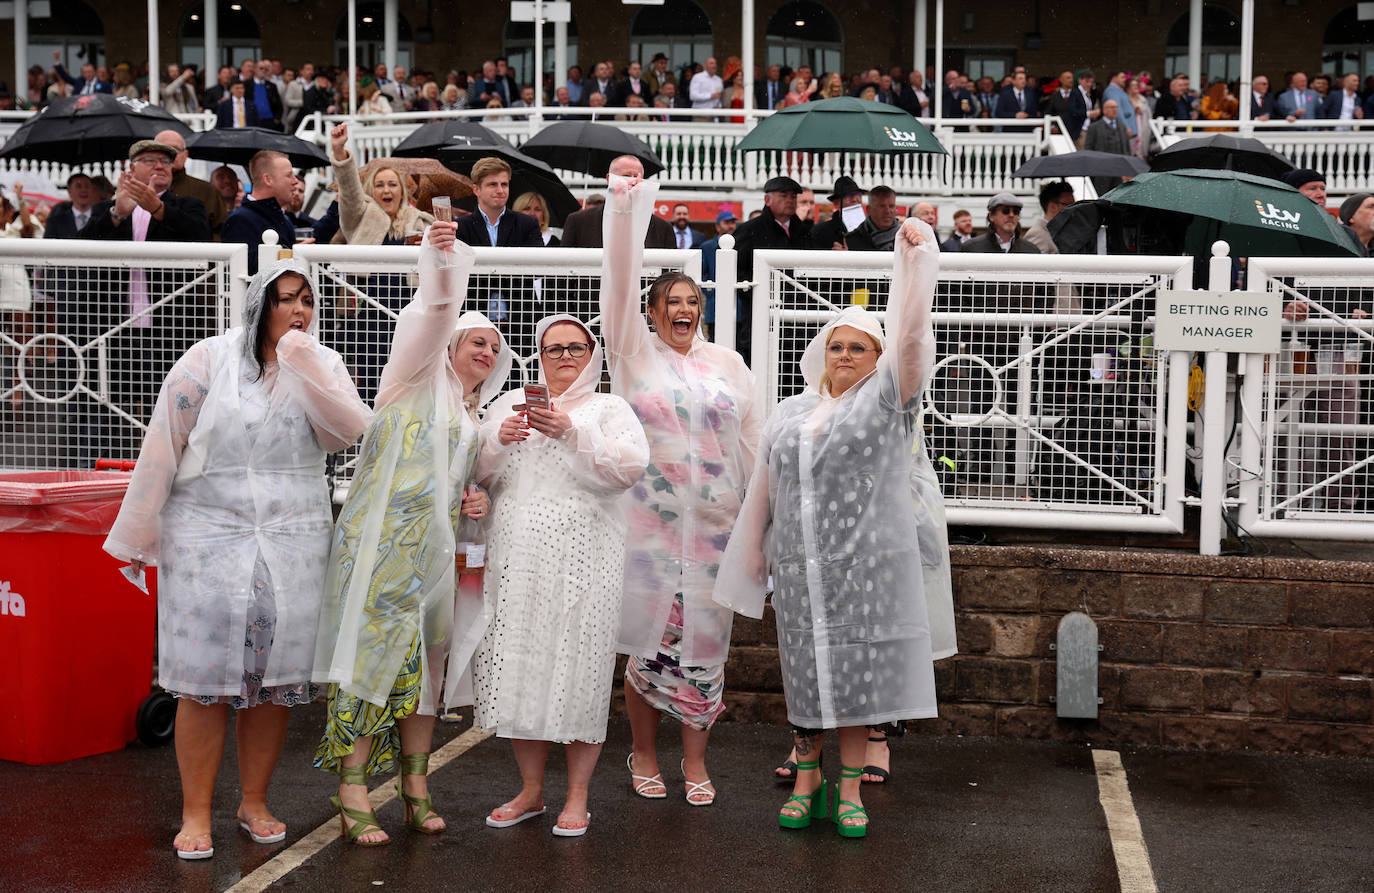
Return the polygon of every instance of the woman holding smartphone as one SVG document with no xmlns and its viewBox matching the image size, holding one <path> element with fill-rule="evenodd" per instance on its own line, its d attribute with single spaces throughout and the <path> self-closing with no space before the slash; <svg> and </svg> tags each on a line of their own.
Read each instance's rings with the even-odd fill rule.
<svg viewBox="0 0 1374 893">
<path fill-rule="evenodd" d="M 437 706 L 468 703 L 466 671 L 482 627 L 481 606 L 455 594 L 455 549 L 461 517 L 485 518 L 487 496 L 469 486 L 479 445 L 476 409 L 502 389 L 513 357 L 494 326 L 479 313 L 460 314 L 475 252 L 456 239 L 453 224 L 439 221 L 429 228 L 419 262 L 419 291 L 399 317 L 390 358 L 383 372 L 374 421 L 365 435 L 353 481 L 336 525 L 313 679 L 329 683 L 327 724 L 314 764 L 341 777 L 335 804 L 343 831 L 353 843 L 370 847 L 389 841 L 367 803 L 367 775 L 393 771 L 399 763 L 407 824 L 417 832 L 433 834 L 446 827 L 428 797 L 426 773 Z"/>
<path fill-rule="evenodd" d="M 547 317 L 537 324 L 540 388 L 510 391 L 494 404 L 484 423 L 477 479 L 490 490 L 493 505 L 484 586 L 489 623 L 474 660 L 475 724 L 511 740 L 523 785 L 515 798 L 491 811 L 486 824 L 504 829 L 544 813 L 543 773 L 550 741 L 566 744 L 569 792 L 552 834 L 567 837 L 584 835 L 589 824 L 588 793 L 590 778 L 605 738 L 614 669 L 625 556 L 626 521 L 619 508 L 620 496 L 641 477 L 648 461 L 648 447 L 636 415 L 620 397 L 597 393 L 603 370 L 602 350 L 585 325 L 569 315 Z"/>
<path fill-rule="evenodd" d="M 661 713 L 678 722 L 683 740 L 684 799 L 692 806 L 709 806 L 716 796 L 704 763 L 710 728 L 723 711 L 724 672 L 733 614 L 711 600 L 716 574 L 748 482 L 762 420 L 753 376 L 737 352 L 705 341 L 698 336 L 704 301 L 699 285 L 680 271 L 664 273 L 650 287 L 646 304 L 652 331 L 640 307 L 643 243 L 658 184 L 612 175 L 604 223 L 601 317 L 608 346 L 613 390 L 631 404 L 644 427 L 653 460 L 627 499 L 631 534 L 618 650 L 631 656 L 626 669 L 626 702 L 634 741 L 627 762 L 635 793 L 652 800 L 667 797 L 656 754 L 656 732 Z"/>
</svg>

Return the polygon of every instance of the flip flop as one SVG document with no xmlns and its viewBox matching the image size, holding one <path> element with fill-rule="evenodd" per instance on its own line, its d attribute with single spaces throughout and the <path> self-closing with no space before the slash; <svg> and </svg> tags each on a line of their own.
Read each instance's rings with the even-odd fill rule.
<svg viewBox="0 0 1374 893">
<path fill-rule="evenodd" d="M 255 819 L 245 820 L 240 818 L 238 822 L 241 829 L 248 833 L 253 842 L 260 844 L 273 844 L 278 843 L 284 840 L 286 836 L 286 830 L 284 829 L 278 833 L 266 835 L 259 835 L 252 830 L 253 823 L 257 822 L 261 822 L 265 823 L 271 821 L 267 819 Z"/>
<path fill-rule="evenodd" d="M 780 782 L 792 783 L 795 779 L 797 768 L 797 761 L 789 759 L 779 766 L 774 769 L 774 780 Z M 790 774 L 780 774 L 780 771 L 785 771 Z"/>
<path fill-rule="evenodd" d="M 586 815 L 586 823 L 579 827 L 573 828 L 566 828 L 555 824 L 552 829 L 552 835 L 562 837 L 579 837 L 585 834 L 589 827 L 591 813 L 587 811 Z"/>
<path fill-rule="evenodd" d="M 187 861 L 192 861 L 208 859 L 214 856 L 214 848 L 212 844 L 207 850 L 183 850 L 176 848 L 174 839 L 174 849 L 179 859 Z M 193 845 L 198 842 L 202 838 L 210 839 L 211 835 L 208 833 L 200 835 L 196 835 L 192 840 Z"/>
<path fill-rule="evenodd" d="M 547 807 L 542 807 L 536 810 L 527 810 L 512 818 L 503 820 L 494 818 L 490 813 L 486 818 L 486 824 L 491 827 L 498 828 L 505 828 L 513 826 L 527 820 L 544 814 Z"/>
</svg>

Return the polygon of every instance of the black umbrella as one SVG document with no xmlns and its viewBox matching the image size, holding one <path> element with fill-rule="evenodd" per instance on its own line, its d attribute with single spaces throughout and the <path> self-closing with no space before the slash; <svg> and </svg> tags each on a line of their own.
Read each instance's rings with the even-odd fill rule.
<svg viewBox="0 0 1374 893">
<path fill-rule="evenodd" d="M 482 157 L 498 157 L 512 167 L 510 194 L 510 202 L 524 192 L 537 192 L 545 201 L 550 225 L 559 226 L 567 215 L 579 210 L 581 205 L 550 167 L 542 162 L 523 154 L 506 143 L 505 147 L 493 146 L 452 146 L 438 151 L 438 158 L 445 166 L 465 176 L 470 176 L 472 166 Z"/>
<path fill-rule="evenodd" d="M 1181 140 L 1158 153 L 1152 161 L 1151 170 L 1156 172 L 1186 169 L 1228 170 L 1277 179 L 1295 167 L 1289 159 L 1275 152 L 1258 139 L 1239 137 L 1224 132 L 1211 135 Z"/>
<path fill-rule="evenodd" d="M 325 151 L 316 144 L 301 139 L 293 135 L 259 127 L 220 128 L 196 134 L 186 141 L 190 158 L 245 166 L 258 151 L 269 150 L 280 152 L 288 156 L 293 167 L 306 168 L 327 167 L 330 163 Z"/>
<path fill-rule="evenodd" d="M 481 124 L 466 119 L 444 119 L 429 122 L 421 125 L 392 150 L 391 155 L 395 157 L 426 157 L 437 158 L 439 150 L 452 147 L 488 150 L 485 154 L 497 154 L 500 150 L 514 151 L 514 146 L 508 140 Z"/>
<path fill-rule="evenodd" d="M 187 139 L 192 133 L 191 129 L 162 108 L 142 101 L 102 93 L 55 99 L 13 133 L 0 150 L 0 158 L 43 160 L 66 165 L 80 165 L 126 159 L 130 146 L 139 140 L 151 139 L 163 130 L 175 130 Z"/>
<path fill-rule="evenodd" d="M 1131 177 L 1147 171 L 1149 167 L 1143 160 L 1135 156 L 1088 150 L 1082 150 L 1069 153 L 1034 157 L 1019 168 L 1010 176 L 1017 178 L 1093 177 Z"/>
<path fill-rule="evenodd" d="M 543 161 L 556 168 L 587 173 L 595 177 L 606 178 L 611 162 L 617 157 L 627 155 L 637 158 L 642 162 L 645 176 L 652 176 L 663 170 L 664 166 L 654 151 L 641 139 L 610 125 L 580 120 L 558 122 L 548 126 L 520 146 L 520 151 Z"/>
</svg>

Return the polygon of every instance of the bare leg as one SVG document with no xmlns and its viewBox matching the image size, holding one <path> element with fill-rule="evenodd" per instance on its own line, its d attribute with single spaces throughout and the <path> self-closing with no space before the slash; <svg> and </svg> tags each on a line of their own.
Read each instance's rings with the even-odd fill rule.
<svg viewBox="0 0 1374 893">
<path fill-rule="evenodd" d="M 433 733 L 436 717 L 431 714 L 422 714 L 417 712 L 400 720 L 398 724 L 401 742 L 401 750 L 403 754 L 430 753 L 432 749 Z M 417 798 L 424 798 L 428 796 L 427 776 L 402 774 L 402 788 L 407 795 Z M 437 831 L 446 828 L 445 820 L 436 813 L 432 813 L 423 823 L 424 827 Z"/>
<path fill-rule="evenodd" d="M 227 725 L 228 704 L 203 705 L 183 697 L 177 701 L 175 746 L 183 797 L 183 824 L 174 842 L 174 847 L 181 851 L 206 850 L 211 848 L 211 808 L 216 777 L 222 759 Z"/>
<path fill-rule="evenodd" d="M 879 729 L 870 729 L 866 744 L 866 751 L 863 766 L 872 766 L 885 770 L 890 770 L 890 754 L 888 746 L 888 740 L 885 732 Z M 865 783 L 884 783 L 888 780 L 886 776 L 864 772 L 860 780 Z"/>
<path fill-rule="evenodd" d="M 814 761 L 819 762 L 824 736 L 822 732 L 812 736 L 805 736 L 794 731 L 794 749 L 799 764 L 792 795 L 806 797 L 814 793 L 822 785 L 822 773 L 819 765 L 810 769 L 800 769 L 800 763 Z M 780 814 L 800 818 L 807 814 L 808 810 L 797 805 L 796 801 L 791 801 L 780 810 Z"/>
<path fill-rule="evenodd" d="M 573 742 L 565 746 L 568 769 L 568 795 L 557 822 L 558 827 L 571 829 L 587 826 L 589 783 L 602 748 L 602 743 Z"/>
<path fill-rule="evenodd" d="M 341 779 L 338 794 L 339 800 L 346 807 L 366 813 L 372 811 L 366 783 L 346 784 Z M 369 759 L 373 740 L 371 736 L 362 736 L 355 739 L 353 751 L 340 759 L 342 767 L 353 768 L 365 766 Z M 389 840 L 389 835 L 384 831 L 377 829 L 360 835 L 357 842 L 366 844 L 381 843 Z M 353 819 L 345 817 L 344 821 L 351 827 L 356 824 Z"/>
<path fill-rule="evenodd" d="M 514 818 L 526 811 L 542 809 L 544 805 L 542 789 L 549 742 L 512 738 L 511 743 L 522 780 L 522 789 L 516 797 L 492 811 L 491 816 L 502 821 Z"/>
<path fill-rule="evenodd" d="M 868 728 L 864 726 L 839 728 L 838 733 L 842 766 L 856 768 L 862 767 L 867 745 Z M 862 807 L 861 793 L 861 776 L 840 779 L 838 800 L 845 801 L 853 806 L 842 805 L 837 808 L 837 815 L 857 807 Z M 867 825 L 867 818 L 861 815 L 856 815 L 842 821 L 846 825 Z"/>
<path fill-rule="evenodd" d="M 268 785 L 283 746 L 289 720 L 289 707 L 268 703 L 236 711 L 235 723 L 240 781 L 242 792 L 238 813 L 239 820 L 250 822 L 254 832 L 262 836 L 273 835 L 284 831 L 286 826 L 274 818 L 267 805 L 266 798 Z"/>
<path fill-rule="evenodd" d="M 628 683 L 625 687 L 626 708 L 632 731 L 632 774 L 648 777 L 658 775 L 660 771 L 657 761 L 656 746 L 656 735 L 660 717 L 659 711 L 646 702 Z M 649 792 L 654 792 L 655 788 L 648 788 Z"/>
<path fill-rule="evenodd" d="M 705 758 L 710 731 L 696 729 L 684 723 L 680 726 L 684 753 L 683 771 L 687 781 L 708 783 L 706 788 L 694 788 L 691 798 L 694 802 L 710 802 L 713 798 L 715 787 L 709 784 L 709 774 L 706 769 Z M 709 790 L 711 795 L 705 793 Z"/>
</svg>

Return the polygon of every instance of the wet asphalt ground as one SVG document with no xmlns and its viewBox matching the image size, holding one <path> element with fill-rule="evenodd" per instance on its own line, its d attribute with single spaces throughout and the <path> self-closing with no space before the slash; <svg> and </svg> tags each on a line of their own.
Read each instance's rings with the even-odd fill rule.
<svg viewBox="0 0 1374 893">
<path fill-rule="evenodd" d="M 375 850 L 345 846 L 327 800 L 334 780 L 310 766 L 323 716 L 322 704 L 297 709 L 274 782 L 272 806 L 289 828 L 286 842 L 271 846 L 253 845 L 232 820 L 237 796 L 233 747 L 228 748 L 218 787 L 212 860 L 187 864 L 174 857 L 170 843 L 179 823 L 179 792 L 173 749 L 131 745 L 122 751 L 43 768 L 0 762 L 0 889 L 7 891 L 217 891 L 255 889 L 310 891 L 437 891 L 484 888 L 584 891 L 806 889 L 837 888 L 1096 893 L 1140 889 L 1138 874 L 1119 875 L 1090 748 L 1081 745 L 909 735 L 893 744 L 893 778 L 886 787 L 864 787 L 872 824 L 867 840 L 842 840 L 827 821 L 802 831 L 780 831 L 774 818 L 787 790 L 771 781 L 771 768 L 784 754 L 788 733 L 777 727 L 721 723 L 713 734 L 709 764 L 720 795 L 712 808 L 691 808 L 683 801 L 677 735 L 662 725 L 660 759 L 671 796 L 654 802 L 633 796 L 623 764 L 630 734 L 624 719 L 615 718 L 593 783 L 591 831 L 580 839 L 559 839 L 549 834 L 563 789 L 563 756 L 555 746 L 549 765 L 548 814 L 510 829 L 487 829 L 482 818 L 518 789 L 508 742 L 471 733 L 448 749 L 467 748 L 431 775 L 431 790 L 450 830 L 433 838 L 407 831 L 395 798 L 378 811 L 394 842 Z M 1158 891 L 1206 891 L 1369 893 L 1374 887 L 1374 760 L 1125 750 L 1121 755 Z M 435 750 L 468 731 L 468 724 L 439 724 Z M 839 768 L 833 741 L 825 755 L 828 776 Z"/>
</svg>

